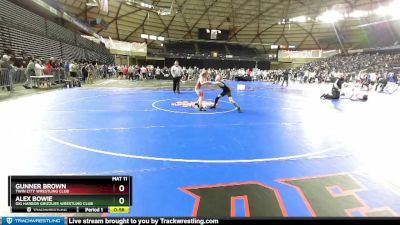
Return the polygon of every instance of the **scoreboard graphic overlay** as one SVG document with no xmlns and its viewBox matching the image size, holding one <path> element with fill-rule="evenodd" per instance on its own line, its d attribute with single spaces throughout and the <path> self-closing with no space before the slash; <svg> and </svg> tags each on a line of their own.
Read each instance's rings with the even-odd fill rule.
<svg viewBox="0 0 400 225">
<path fill-rule="evenodd" d="M 8 205 L 13 213 L 30 213 L 47 213 L 51 212 L 66 213 L 122 213 L 129 212 L 129 209 L 132 204 L 132 176 L 9 176 L 9 198 Z"/>
</svg>

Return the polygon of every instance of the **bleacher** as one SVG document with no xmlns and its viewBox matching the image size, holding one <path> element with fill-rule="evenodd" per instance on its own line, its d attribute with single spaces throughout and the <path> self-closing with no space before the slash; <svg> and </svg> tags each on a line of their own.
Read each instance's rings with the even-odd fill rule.
<svg viewBox="0 0 400 225">
<path fill-rule="evenodd" d="M 179 54 L 193 54 L 193 55 L 197 52 L 193 43 L 183 42 L 177 42 L 175 43 L 167 43 L 165 46 L 168 53 Z"/>
<path fill-rule="evenodd" d="M 256 49 L 240 45 L 226 44 L 222 43 L 204 42 L 197 43 L 181 42 L 175 42 L 171 43 L 166 43 L 166 54 L 189 54 L 201 56 L 211 56 L 213 52 L 217 52 L 219 56 L 231 55 L 235 57 L 252 58 L 257 57 L 257 53 Z M 198 52 L 196 52 L 195 44 L 198 48 Z"/>
<path fill-rule="evenodd" d="M 25 9 L 14 4 L 9 1 L 4 0 L 0 0 L 0 17 L 5 18 L 6 18 L 19 26 L 17 27 L 19 28 L 29 32 L 38 33 L 44 35 L 46 35 L 46 30 L 45 19 Z"/>
<path fill-rule="evenodd" d="M 62 43 L 62 58 L 67 59 L 82 59 L 86 58 L 84 52 L 79 47 L 71 45 L 64 43 Z"/>
<path fill-rule="evenodd" d="M 48 35 L 50 38 L 54 38 L 61 41 L 66 43 L 73 44 L 75 43 L 75 33 L 69 30 L 68 30 L 61 26 L 51 21 L 46 21 L 47 27 Z"/>
<path fill-rule="evenodd" d="M 75 33 L 57 24 L 31 12 L 6 0 L 0 0 L 0 54 L 3 54 L 6 47 L 10 47 L 14 51 L 16 55 L 20 55 L 23 49 L 27 55 L 43 58 L 51 58 L 49 57 L 62 58 L 65 60 L 85 59 L 96 60 L 102 64 L 111 64 L 115 61 L 108 49 L 104 46 L 91 41 L 82 37 L 80 33 Z"/>
<path fill-rule="evenodd" d="M 227 46 L 229 49 L 230 53 L 234 56 L 252 57 L 256 57 L 257 55 L 257 53 L 255 49 L 247 47 L 240 45 L 227 45 Z"/>
<path fill-rule="evenodd" d="M 198 46 L 200 54 L 210 54 L 213 52 L 218 52 L 218 54 L 223 55 L 227 54 L 226 53 L 226 49 L 224 44 L 218 43 L 213 43 L 209 42 L 211 43 L 198 43 Z"/>
<path fill-rule="evenodd" d="M 44 38 L 40 36 L 26 32 L 13 28 L 9 28 L 8 32 L 10 36 L 11 42 L 11 47 L 15 52 L 16 55 L 20 55 L 23 50 L 31 55 L 34 55 L 43 58 L 48 58 L 52 57 L 59 58 L 61 57 L 60 44 L 59 42 L 51 39 Z"/>
</svg>

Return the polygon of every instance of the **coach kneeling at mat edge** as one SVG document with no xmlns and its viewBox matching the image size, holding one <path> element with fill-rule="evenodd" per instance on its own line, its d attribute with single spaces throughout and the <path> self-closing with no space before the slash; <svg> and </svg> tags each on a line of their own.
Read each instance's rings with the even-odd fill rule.
<svg viewBox="0 0 400 225">
<path fill-rule="evenodd" d="M 171 74 L 173 78 L 173 92 L 175 93 L 177 91 L 179 95 L 180 93 L 180 82 L 182 74 L 182 69 L 179 65 L 179 62 L 177 61 L 176 60 L 174 64 L 171 68 Z"/>
<path fill-rule="evenodd" d="M 331 95 L 327 94 L 323 94 L 321 97 L 321 99 L 339 99 L 341 95 L 341 92 L 342 86 L 345 81 L 345 77 L 346 76 L 342 75 L 334 82 L 332 89 L 332 93 Z"/>
</svg>

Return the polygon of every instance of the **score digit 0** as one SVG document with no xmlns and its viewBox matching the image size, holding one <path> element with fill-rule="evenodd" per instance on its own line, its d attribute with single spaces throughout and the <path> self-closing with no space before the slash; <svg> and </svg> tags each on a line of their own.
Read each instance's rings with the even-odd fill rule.
<svg viewBox="0 0 400 225">
<path fill-rule="evenodd" d="M 125 186 L 124 185 L 120 185 L 119 187 L 119 191 L 122 192 L 126 191 L 125 190 Z"/>
<path fill-rule="evenodd" d="M 119 201 L 120 205 L 123 205 L 125 203 L 125 199 L 122 197 L 118 199 L 120 200 Z"/>
</svg>

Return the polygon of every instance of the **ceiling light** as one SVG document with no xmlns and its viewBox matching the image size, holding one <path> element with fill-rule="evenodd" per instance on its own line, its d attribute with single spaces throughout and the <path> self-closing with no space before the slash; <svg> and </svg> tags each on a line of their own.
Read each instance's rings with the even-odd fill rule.
<svg viewBox="0 0 400 225">
<path fill-rule="evenodd" d="M 359 18 L 368 16 L 369 13 L 366 11 L 356 10 L 348 14 L 349 17 L 355 18 Z"/>
<path fill-rule="evenodd" d="M 338 21 L 343 19 L 343 15 L 336 11 L 332 10 L 324 12 L 322 15 L 321 15 L 317 17 L 317 20 L 327 23 L 334 23 Z"/>
<path fill-rule="evenodd" d="M 388 6 L 382 6 L 377 9 L 373 11 L 373 13 L 379 16 L 389 16 L 395 18 L 395 19 L 400 18 L 400 14 L 399 14 L 398 10 L 400 7 L 400 1 L 398 0 L 393 2 Z"/>
</svg>

